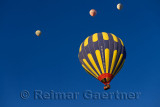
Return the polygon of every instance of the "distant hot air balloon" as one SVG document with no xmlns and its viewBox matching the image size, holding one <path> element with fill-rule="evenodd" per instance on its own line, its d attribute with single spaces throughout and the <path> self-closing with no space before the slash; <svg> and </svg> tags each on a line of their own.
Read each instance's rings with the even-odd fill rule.
<svg viewBox="0 0 160 107">
<path fill-rule="evenodd" d="M 118 5 L 117 3 L 117 9 L 120 10 L 124 7 L 123 6 L 120 2 Z"/>
<path fill-rule="evenodd" d="M 38 30 L 34 33 L 38 36 L 42 35 L 41 34 L 41 31 L 39 30 Z"/>
<path fill-rule="evenodd" d="M 125 47 L 121 39 L 115 36 L 114 34 L 102 32 L 103 33 L 96 33 L 91 36 L 87 37 L 81 44 L 79 50 L 79 55 L 78 55 L 80 62 L 82 66 L 85 70 L 88 73 L 100 81 L 104 84 L 105 84 L 104 88 L 105 90 L 110 88 L 110 86 L 109 84 L 111 81 L 120 70 L 122 67 L 124 63 L 126 56 L 126 52 Z"/>
<path fill-rule="evenodd" d="M 96 15 L 97 13 L 95 9 L 91 9 L 89 13 L 92 17 Z"/>
</svg>

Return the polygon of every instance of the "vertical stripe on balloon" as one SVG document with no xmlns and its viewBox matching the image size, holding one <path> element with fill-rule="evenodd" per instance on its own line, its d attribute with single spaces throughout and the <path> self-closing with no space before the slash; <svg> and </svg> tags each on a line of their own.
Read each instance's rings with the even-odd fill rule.
<svg viewBox="0 0 160 107">
<path fill-rule="evenodd" d="M 119 38 L 121 42 L 122 46 L 124 46 L 123 41 Z"/>
<path fill-rule="evenodd" d="M 98 41 L 98 34 L 96 32 L 95 35 L 94 33 L 92 37 L 93 41 L 94 42 Z"/>
<path fill-rule="evenodd" d="M 84 46 L 87 46 L 88 45 L 88 41 L 89 37 L 87 37 L 84 42 Z"/>
<path fill-rule="evenodd" d="M 107 49 L 109 48 L 105 49 L 105 57 L 106 69 L 106 73 L 108 73 L 109 67 L 109 55 L 110 57 L 109 53 L 109 49 Z"/>
<path fill-rule="evenodd" d="M 125 61 L 125 58 L 122 62 L 122 63 L 118 69 L 114 75 L 113 73 L 114 77 L 121 69 L 122 68 Z"/>
<path fill-rule="evenodd" d="M 109 40 L 109 37 L 107 33 L 103 32 L 102 33 L 104 41 L 105 40 Z"/>
<path fill-rule="evenodd" d="M 88 57 L 94 68 L 95 68 L 99 75 L 101 75 L 101 74 L 93 58 L 91 54 L 89 52 Z"/>
<path fill-rule="evenodd" d="M 123 56 L 123 54 L 121 54 L 119 58 L 118 62 L 115 68 L 113 73 L 111 74 L 114 74 L 117 70 L 122 60 Z"/>
<path fill-rule="evenodd" d="M 85 58 L 84 60 L 83 58 L 83 61 L 90 70 L 91 72 L 92 70 L 92 73 L 96 75 L 98 78 L 98 75 L 92 68 L 88 63 Z"/>
<path fill-rule="evenodd" d="M 79 52 L 81 52 L 82 48 L 82 42 L 79 49 Z"/>
<path fill-rule="evenodd" d="M 82 66 L 86 71 L 87 72 L 94 77 L 97 78 L 92 72 L 90 72 L 82 63 Z"/>
<path fill-rule="evenodd" d="M 118 41 L 117 37 L 113 34 L 111 33 L 112 36 L 114 41 L 117 42 L 118 42 Z"/>
<path fill-rule="evenodd" d="M 98 62 L 102 72 L 103 75 L 104 71 L 104 70 L 101 57 L 101 54 L 99 50 L 97 50 L 95 51 L 97 58 Z"/>
<path fill-rule="evenodd" d="M 112 61 L 110 70 L 110 74 L 112 74 L 113 68 L 114 67 L 117 55 L 117 50 L 114 50 Z"/>
</svg>

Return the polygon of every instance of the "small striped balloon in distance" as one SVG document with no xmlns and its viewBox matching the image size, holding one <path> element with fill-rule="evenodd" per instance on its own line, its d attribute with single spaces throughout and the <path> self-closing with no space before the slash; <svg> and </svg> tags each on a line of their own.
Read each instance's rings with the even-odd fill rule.
<svg viewBox="0 0 160 107">
<path fill-rule="evenodd" d="M 86 72 L 106 85 L 104 88 L 105 89 L 110 87 L 109 83 L 111 82 L 111 81 L 121 69 L 125 61 L 126 55 L 126 50 L 122 40 L 113 34 L 111 33 L 102 32 L 100 33 L 96 33 L 88 37 L 82 42 L 80 46 L 79 51 L 78 57 L 80 62 L 82 66 L 85 70 Z"/>
<path fill-rule="evenodd" d="M 117 3 L 117 9 L 120 10 L 124 7 L 123 6 L 120 2 L 118 5 Z"/>
<path fill-rule="evenodd" d="M 34 33 L 38 36 L 42 35 L 41 34 L 41 31 L 39 30 L 38 30 Z"/>
<path fill-rule="evenodd" d="M 90 16 L 94 17 L 97 13 L 98 12 L 94 9 L 91 9 L 89 13 L 90 15 Z"/>
</svg>

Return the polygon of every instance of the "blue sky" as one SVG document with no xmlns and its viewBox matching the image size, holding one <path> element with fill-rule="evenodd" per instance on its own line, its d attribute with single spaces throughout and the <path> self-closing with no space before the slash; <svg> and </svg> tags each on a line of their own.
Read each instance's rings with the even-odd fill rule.
<svg viewBox="0 0 160 107">
<path fill-rule="evenodd" d="M 160 61 L 159 52 L 159 42 L 160 38 L 159 34 L 160 26 L 160 15 L 159 0 L 128 0 L 58 0 L 1 0 L 0 3 L 0 85 L 0 106 L 5 107 L 9 107 L 13 106 L 18 107 L 62 107 L 66 106 L 73 107 L 86 107 L 91 106 L 95 107 L 100 106 L 118 106 L 122 107 L 126 106 L 135 107 L 152 107 L 150 106 L 159 107 L 160 105 L 159 98 L 160 98 L 159 59 Z M 105 92 L 103 89 L 103 84 L 86 73 L 81 66 L 78 59 L 79 44 L 88 36 L 99 32 L 105 32 L 112 33 L 121 38 L 126 46 L 127 56 L 124 66 L 117 76 L 111 81 L 111 89 L 106 92 L 113 92 L 117 90 L 123 92 L 141 92 L 140 98 L 136 100 L 124 100 L 120 101 L 114 100 L 85 100 L 81 97 L 76 100 L 69 101 L 63 100 L 58 101 L 50 100 L 33 100 L 33 94 L 34 90 L 48 91 L 53 90 L 63 92 L 78 92 L 81 94 L 86 90 L 91 90 L 94 92 Z M 30 93 L 30 98 L 26 100 L 20 99 L 20 92 L 27 89 Z M 94 18 L 89 15 L 89 10 L 93 8 L 97 10 L 97 14 Z M 125 7 L 120 11 L 116 10 L 116 6 L 120 1 Z M 39 37 L 36 37 L 34 33 L 37 29 L 41 30 L 43 34 Z"/>
</svg>

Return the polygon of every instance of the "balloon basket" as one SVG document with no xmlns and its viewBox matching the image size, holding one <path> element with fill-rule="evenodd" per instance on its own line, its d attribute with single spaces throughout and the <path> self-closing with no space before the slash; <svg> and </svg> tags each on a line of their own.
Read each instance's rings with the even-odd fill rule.
<svg viewBox="0 0 160 107">
<path fill-rule="evenodd" d="M 109 86 L 108 84 L 104 86 L 104 90 L 106 90 L 110 89 L 110 84 Z"/>
</svg>

